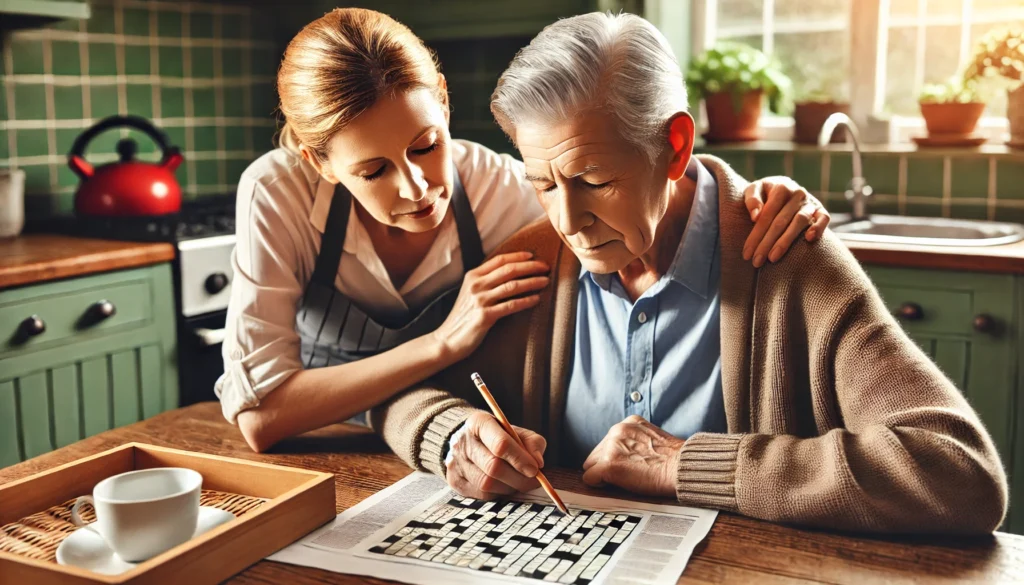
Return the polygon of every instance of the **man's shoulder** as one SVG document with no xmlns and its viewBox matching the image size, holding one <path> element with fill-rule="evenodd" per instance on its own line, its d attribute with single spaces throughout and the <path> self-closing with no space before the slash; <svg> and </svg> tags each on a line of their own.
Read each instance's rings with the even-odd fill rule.
<svg viewBox="0 0 1024 585">
<path fill-rule="evenodd" d="M 492 255 L 522 251 L 531 251 L 537 259 L 549 262 L 555 259 L 562 245 L 562 241 L 546 217 L 542 217 L 515 232 L 498 247 Z"/>
</svg>

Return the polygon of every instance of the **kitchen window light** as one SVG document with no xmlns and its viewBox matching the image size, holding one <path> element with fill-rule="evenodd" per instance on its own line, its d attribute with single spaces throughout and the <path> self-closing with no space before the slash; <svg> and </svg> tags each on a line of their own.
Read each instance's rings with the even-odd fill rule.
<svg viewBox="0 0 1024 585">
<path fill-rule="evenodd" d="M 691 0 L 689 51 L 696 55 L 720 40 L 733 40 L 748 43 L 779 59 L 793 80 L 796 99 L 803 93 L 825 94 L 850 103 L 852 116 L 861 128 L 867 143 L 907 143 L 911 136 L 925 134 L 916 99 L 924 83 L 940 82 L 959 72 L 972 55 L 977 39 L 991 28 L 1017 24 L 1024 27 L 1024 4 L 1019 0 Z M 977 130 L 995 144 L 1004 141 L 1007 128 L 1005 91 L 995 91 Z M 790 141 L 792 134 L 792 118 L 764 115 L 760 123 L 764 140 Z"/>
</svg>

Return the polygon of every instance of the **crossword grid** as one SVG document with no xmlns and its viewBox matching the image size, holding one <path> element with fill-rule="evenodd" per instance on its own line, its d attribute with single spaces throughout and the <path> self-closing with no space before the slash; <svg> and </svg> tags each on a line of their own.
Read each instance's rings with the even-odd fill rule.
<svg viewBox="0 0 1024 585">
<path fill-rule="evenodd" d="M 642 516 L 579 510 L 575 516 L 563 516 L 553 506 L 518 502 L 486 502 L 453 495 L 448 499 L 429 508 L 394 534 L 372 548 L 369 552 L 507 575 L 568 584 L 585 584 L 593 581 L 618 548 L 638 526 Z"/>
</svg>

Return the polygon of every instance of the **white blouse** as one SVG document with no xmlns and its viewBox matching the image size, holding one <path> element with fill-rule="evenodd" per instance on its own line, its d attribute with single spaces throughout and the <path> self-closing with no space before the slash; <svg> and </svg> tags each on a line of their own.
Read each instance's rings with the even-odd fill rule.
<svg viewBox="0 0 1024 585">
<path fill-rule="evenodd" d="M 303 367 L 300 358 L 300 339 L 295 327 L 297 307 L 313 271 L 335 186 L 321 177 L 312 166 L 290 151 L 278 148 L 260 157 L 245 170 L 238 185 L 236 208 L 236 246 L 233 256 L 233 276 L 223 349 L 225 372 L 214 385 L 226 419 L 234 423 L 239 412 L 257 406 L 262 398 Z M 429 252 L 399 290 L 395 288 L 353 206 L 335 285 L 339 291 L 373 314 L 401 314 L 420 309 L 441 292 L 454 286 L 464 274 L 458 236 L 452 213 L 447 215 Z M 515 231 L 545 215 L 519 161 L 467 140 L 452 140 L 452 156 L 473 210 L 485 255 L 490 253 Z"/>
</svg>

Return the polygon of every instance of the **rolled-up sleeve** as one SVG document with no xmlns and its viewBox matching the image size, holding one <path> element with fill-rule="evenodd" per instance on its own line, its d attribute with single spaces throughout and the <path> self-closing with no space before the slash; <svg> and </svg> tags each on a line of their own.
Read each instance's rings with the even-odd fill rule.
<svg viewBox="0 0 1024 585">
<path fill-rule="evenodd" d="M 239 413 L 259 405 L 260 400 L 302 367 L 300 356 L 300 340 L 295 328 L 297 304 L 303 292 L 304 270 L 301 264 L 299 239 L 303 231 L 298 224 L 303 215 L 286 198 L 269 196 L 265 185 L 244 174 L 238 186 L 236 233 L 237 242 L 233 257 L 232 287 L 226 322 L 226 334 L 222 349 L 225 372 L 216 383 L 215 392 L 220 400 L 225 418 L 234 424 Z"/>
</svg>

